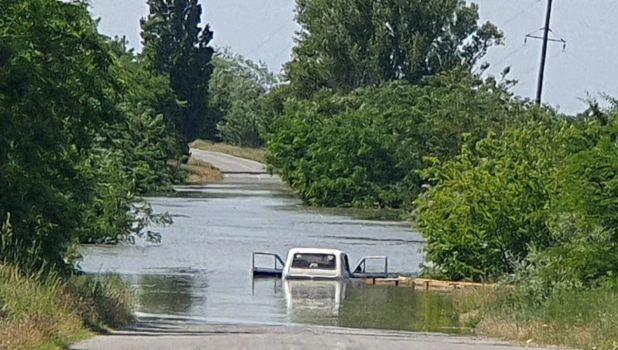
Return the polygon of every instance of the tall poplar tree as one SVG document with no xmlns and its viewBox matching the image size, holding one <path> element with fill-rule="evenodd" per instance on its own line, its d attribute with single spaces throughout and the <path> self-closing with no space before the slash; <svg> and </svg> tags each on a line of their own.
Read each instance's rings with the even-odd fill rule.
<svg viewBox="0 0 618 350">
<path fill-rule="evenodd" d="M 213 48 L 209 45 L 214 36 L 208 24 L 201 28 L 201 21 L 202 9 L 197 0 L 148 0 L 149 9 L 149 16 L 141 21 L 143 42 L 144 46 L 143 56 L 147 60 L 149 69 L 155 74 L 168 75 L 171 86 L 179 100 L 183 101 L 184 105 L 172 122 L 185 141 L 189 142 L 201 137 L 209 139 L 216 139 L 217 132 L 216 125 L 218 121 L 216 113 L 209 113 L 208 102 L 209 81 L 213 70 L 211 63 L 214 52 Z"/>
</svg>

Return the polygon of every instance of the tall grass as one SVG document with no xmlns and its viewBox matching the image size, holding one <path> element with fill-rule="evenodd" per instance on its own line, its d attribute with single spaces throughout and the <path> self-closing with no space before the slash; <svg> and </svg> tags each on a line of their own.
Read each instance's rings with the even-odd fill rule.
<svg viewBox="0 0 618 350">
<path fill-rule="evenodd" d="M 618 349 L 618 288 L 614 286 L 607 286 L 594 289 L 579 289 L 557 290 L 545 298 L 540 298 L 538 293 L 533 293 L 522 287 L 515 291 L 501 291 L 497 293 L 481 291 L 463 296 L 460 306 L 464 313 L 462 318 L 470 326 L 475 327 L 478 333 L 507 340 L 517 341 L 531 344 L 564 346 L 577 349 L 614 350 Z"/>
<path fill-rule="evenodd" d="M 98 331 L 132 322 L 133 295 L 120 277 L 106 277 L 100 278 L 84 275 L 62 278 L 52 275 L 35 274 L 25 275 L 18 269 L 0 264 L 0 349 L 62 349 L 74 341 L 85 337 L 93 330 Z"/>
</svg>

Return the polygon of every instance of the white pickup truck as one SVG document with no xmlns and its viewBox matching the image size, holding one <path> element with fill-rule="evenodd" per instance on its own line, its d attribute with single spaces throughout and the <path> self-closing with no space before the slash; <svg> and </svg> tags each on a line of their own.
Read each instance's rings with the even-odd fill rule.
<svg viewBox="0 0 618 350">
<path fill-rule="evenodd" d="M 347 280 L 351 278 L 385 278 L 388 274 L 388 258 L 384 256 L 371 256 L 362 258 L 353 270 L 350 269 L 349 259 L 347 254 L 339 250 L 333 249 L 311 248 L 294 248 L 289 250 L 285 263 L 278 254 L 263 252 L 253 252 L 252 270 L 254 278 L 280 277 L 286 280 L 298 279 L 309 280 Z M 256 257 L 261 256 L 274 257 L 274 267 L 262 267 L 256 266 Z M 382 262 L 381 266 L 383 269 L 376 272 L 367 272 L 367 262 L 371 260 L 377 260 Z"/>
</svg>

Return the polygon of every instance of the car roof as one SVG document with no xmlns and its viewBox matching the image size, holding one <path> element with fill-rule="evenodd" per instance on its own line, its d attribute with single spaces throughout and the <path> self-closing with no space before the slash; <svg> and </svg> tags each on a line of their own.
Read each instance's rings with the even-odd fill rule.
<svg viewBox="0 0 618 350">
<path fill-rule="evenodd" d="M 293 248 L 288 252 L 291 254 L 327 254 L 338 255 L 344 253 L 344 252 L 335 249 L 315 248 Z"/>
</svg>

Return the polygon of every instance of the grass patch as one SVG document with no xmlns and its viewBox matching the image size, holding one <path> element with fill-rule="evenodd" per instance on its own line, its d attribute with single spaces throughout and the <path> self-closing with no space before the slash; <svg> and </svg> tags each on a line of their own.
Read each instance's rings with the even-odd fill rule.
<svg viewBox="0 0 618 350">
<path fill-rule="evenodd" d="M 24 275 L 18 269 L 0 264 L 0 349 L 63 349 L 73 342 L 86 338 L 94 331 L 103 331 L 112 327 L 117 327 L 132 322 L 133 296 L 128 287 L 119 277 L 109 277 L 97 278 L 86 275 L 74 276 L 66 279 L 55 276 L 44 276 L 40 274 Z"/>
<path fill-rule="evenodd" d="M 521 288 L 514 291 L 503 290 L 498 293 L 482 290 L 463 295 L 459 304 L 462 312 L 461 320 L 468 326 L 475 328 L 476 333 L 507 340 L 536 345 L 552 345 L 580 349 L 613 350 L 618 349 L 618 287 L 604 287 L 595 289 L 577 289 L 556 291 L 550 296 L 542 300 Z"/>
<path fill-rule="evenodd" d="M 196 149 L 210 151 L 223 153 L 238 157 L 255 161 L 265 164 L 266 162 L 266 152 L 267 152 L 265 148 L 252 148 L 240 147 L 227 144 L 223 143 L 215 143 L 208 141 L 200 140 L 196 140 L 190 144 L 190 147 Z"/>
<path fill-rule="evenodd" d="M 188 178 L 184 181 L 188 184 L 201 184 L 212 183 L 220 181 L 224 178 L 220 170 L 213 166 L 194 157 L 190 157 L 187 164 L 178 164 L 178 161 L 174 160 L 167 161 L 169 162 L 167 163 L 173 166 L 178 166 L 182 169 L 188 172 Z"/>
</svg>

